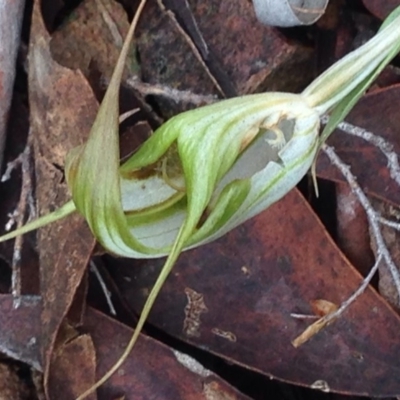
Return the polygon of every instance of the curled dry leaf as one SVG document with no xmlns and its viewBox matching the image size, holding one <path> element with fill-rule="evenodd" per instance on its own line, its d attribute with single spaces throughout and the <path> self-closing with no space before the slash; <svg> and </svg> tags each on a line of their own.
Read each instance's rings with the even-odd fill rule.
<svg viewBox="0 0 400 400">
<path fill-rule="evenodd" d="M 0 169 L 2 164 L 4 146 L 9 109 L 10 109 L 16 68 L 15 64 L 20 40 L 20 31 L 22 23 L 25 0 L 16 0 L 10 1 L 4 0 L 0 0 L 0 88 Z"/>
<path fill-rule="evenodd" d="M 253 2 L 257 17 L 261 22 L 267 25 L 283 27 L 288 27 L 302 25 L 310 25 L 317 21 L 323 14 L 328 3 L 328 0 L 253 0 Z"/>
</svg>

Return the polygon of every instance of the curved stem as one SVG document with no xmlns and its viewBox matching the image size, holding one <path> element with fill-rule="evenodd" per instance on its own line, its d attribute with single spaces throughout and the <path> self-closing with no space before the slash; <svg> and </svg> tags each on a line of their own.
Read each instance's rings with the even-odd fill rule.
<svg viewBox="0 0 400 400">
<path fill-rule="evenodd" d="M 45 215 L 24 225 L 21 228 L 4 235 L 0 237 L 0 243 L 9 240 L 37 229 L 51 223 L 61 219 L 67 216 L 76 210 L 75 204 L 70 200 L 62 206 L 53 212 Z"/>
<path fill-rule="evenodd" d="M 382 63 L 386 65 L 400 51 L 400 12 L 396 10 L 393 19 L 370 40 L 362 46 L 349 54 L 337 62 L 311 83 L 302 93 L 307 102 L 312 108 L 316 108 L 321 115 L 328 111 L 362 82 L 368 78 L 372 73 L 380 67 Z"/>
<path fill-rule="evenodd" d="M 184 239 L 185 225 L 183 225 L 179 233 L 172 249 L 148 297 L 144 306 L 138 322 L 135 328 L 132 336 L 122 355 L 121 355 L 117 361 L 107 372 L 107 373 L 90 388 L 77 398 L 76 400 L 82 400 L 92 393 L 109 379 L 122 365 L 126 361 L 137 341 L 157 297 L 182 250 Z"/>
</svg>

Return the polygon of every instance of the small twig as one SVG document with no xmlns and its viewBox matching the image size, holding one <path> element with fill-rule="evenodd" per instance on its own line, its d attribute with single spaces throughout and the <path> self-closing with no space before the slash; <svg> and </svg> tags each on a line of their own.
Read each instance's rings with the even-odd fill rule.
<svg viewBox="0 0 400 400">
<path fill-rule="evenodd" d="M 333 148 L 323 143 L 321 150 L 327 155 L 331 163 L 340 171 L 347 181 L 352 191 L 360 202 L 366 213 L 370 227 L 377 245 L 377 257 L 375 263 L 356 291 L 345 301 L 341 305 L 337 310 L 324 316 L 312 324 L 300 335 L 292 341 L 293 347 L 298 347 L 307 341 L 322 329 L 342 315 L 348 308 L 365 290 L 368 286 L 372 278 L 378 269 L 382 260 L 385 261 L 387 267 L 392 277 L 400 299 L 400 274 L 384 241 L 380 227 L 380 222 L 395 227 L 399 224 L 384 219 L 375 211 L 367 197 L 357 182 L 356 178 L 351 172 L 349 166 L 344 163 L 336 153 Z"/>
<path fill-rule="evenodd" d="M 5 232 L 9 232 L 14 225 L 17 221 L 18 215 L 18 211 L 16 208 L 12 213 L 8 213 L 7 215 L 9 219 L 6 224 L 5 227 Z"/>
<path fill-rule="evenodd" d="M 318 319 L 319 317 L 315 315 L 300 314 L 296 313 L 292 313 L 291 312 L 290 317 L 297 319 Z"/>
<path fill-rule="evenodd" d="M 176 28 L 182 36 L 192 51 L 194 55 L 198 61 L 202 66 L 205 72 L 208 76 L 220 94 L 224 97 L 227 97 L 216 78 L 212 73 L 205 62 L 201 54 L 193 41 L 189 35 L 185 31 L 182 27 L 177 20 L 175 14 L 171 10 L 167 9 L 165 5 L 163 4 L 163 0 L 156 0 L 161 10 L 164 11 L 173 23 Z"/>
<path fill-rule="evenodd" d="M 393 278 L 397 291 L 400 297 L 400 274 L 398 269 L 395 264 L 385 243 L 382 234 L 379 224 L 380 220 L 380 215 L 375 211 L 367 197 L 357 182 L 357 180 L 351 172 L 349 166 L 344 163 L 338 156 L 332 147 L 325 144 L 323 144 L 322 149 L 328 157 L 333 165 L 339 169 L 339 170 L 346 179 L 351 189 L 358 199 L 359 200 L 367 215 L 368 220 L 378 248 L 378 254 L 382 254 L 384 260 Z"/>
<path fill-rule="evenodd" d="M 114 43 L 118 48 L 122 48 L 123 42 L 123 38 L 119 31 L 117 24 L 115 23 L 105 5 L 102 0 L 95 0 L 96 3 L 98 7 L 102 17 L 110 32 L 113 38 Z"/>
<path fill-rule="evenodd" d="M 388 226 L 396 230 L 400 231 L 400 223 L 390 220 L 387 219 L 382 217 L 379 217 L 379 222 L 384 225 Z"/>
<path fill-rule="evenodd" d="M 121 114 L 119 117 L 119 122 L 120 124 L 124 122 L 127 119 L 136 113 L 140 111 L 139 107 L 134 109 L 130 110 Z"/>
<path fill-rule="evenodd" d="M 101 289 L 102 289 L 106 299 L 106 301 L 109 307 L 110 311 L 111 314 L 115 316 L 117 315 L 116 311 L 111 299 L 111 293 L 107 288 L 107 287 L 96 265 L 92 259 L 90 262 L 90 271 L 94 273 L 99 282 Z"/>
<path fill-rule="evenodd" d="M 361 284 L 358 288 L 350 297 L 346 299 L 336 311 L 330 313 L 319 319 L 311 325 L 300 335 L 291 342 L 294 347 L 298 347 L 303 344 L 316 334 L 323 328 L 341 316 L 348 308 L 365 290 L 368 286 L 371 280 L 378 269 L 380 262 L 383 258 L 382 254 L 378 254 L 378 256 L 373 267 L 371 269 L 368 274 L 363 280 Z"/>
<path fill-rule="evenodd" d="M 32 187 L 30 167 L 30 153 L 31 145 L 29 138 L 23 153 L 19 156 L 22 169 L 22 182 L 20 198 L 17 208 L 13 214 L 16 214 L 17 225 L 17 229 L 21 228 L 25 223 L 24 218 L 28 207 L 29 211 L 28 221 L 36 215 L 32 193 Z M 14 298 L 14 307 L 18 307 L 20 302 L 21 294 L 21 256 L 24 237 L 22 236 L 17 236 L 15 240 L 12 261 L 12 276 L 11 291 Z"/>
<path fill-rule="evenodd" d="M 21 165 L 24 156 L 24 152 L 23 151 L 20 155 L 13 160 L 7 163 L 6 170 L 2 176 L 0 182 L 5 182 L 11 178 L 11 173 Z"/>
<path fill-rule="evenodd" d="M 344 132 L 351 135 L 361 138 L 370 143 L 379 149 L 383 153 L 387 160 L 387 166 L 389 170 L 391 178 L 400 186 L 400 168 L 399 159 L 397 153 L 393 149 L 393 145 L 387 141 L 383 138 L 375 134 L 360 127 L 354 125 L 347 122 L 342 122 L 338 124 L 338 128 Z M 322 119 L 322 123 L 326 123 L 330 117 L 324 116 Z"/>
<path fill-rule="evenodd" d="M 219 99 L 215 96 L 211 95 L 201 95 L 193 93 L 189 91 L 175 89 L 164 85 L 156 84 L 150 84 L 142 82 L 135 75 L 126 81 L 127 85 L 136 90 L 145 96 L 150 95 L 156 95 L 164 97 L 171 99 L 177 103 L 190 103 L 197 106 L 214 103 Z"/>
</svg>

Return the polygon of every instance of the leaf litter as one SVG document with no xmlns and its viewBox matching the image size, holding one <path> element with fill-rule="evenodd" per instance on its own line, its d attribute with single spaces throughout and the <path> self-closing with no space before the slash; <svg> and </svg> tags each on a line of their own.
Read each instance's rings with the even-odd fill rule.
<svg viewBox="0 0 400 400">
<path fill-rule="evenodd" d="M 338 305 L 357 285 L 358 275 L 350 265 L 341 255 L 310 209 L 298 193 L 291 195 L 295 200 L 287 201 L 283 200 L 280 209 L 265 212 L 270 214 L 267 218 L 263 215 L 255 219 L 254 223 L 248 223 L 251 228 L 238 228 L 239 233 L 234 232 L 218 242 L 219 250 L 214 257 L 208 256 L 215 253 L 211 251 L 206 255 L 203 248 L 184 255 L 186 261 L 181 260 L 176 268 L 178 280 L 190 279 L 182 277 L 183 271 L 189 276 L 193 268 L 196 273 L 197 279 L 192 286 L 185 284 L 200 291 L 209 305 L 209 292 L 213 294 L 218 291 L 221 297 L 211 302 L 214 306 L 227 303 L 226 307 L 220 307 L 224 313 L 229 312 L 225 319 L 220 319 L 213 316 L 218 322 L 208 330 L 202 321 L 202 327 L 207 333 L 201 336 L 202 340 L 222 340 L 215 338 L 215 328 L 235 333 L 235 337 L 239 338 L 236 324 L 245 332 L 245 337 L 256 326 L 257 318 L 251 316 L 255 310 L 257 314 L 267 315 L 266 320 L 276 326 L 276 331 L 271 334 L 269 329 L 256 328 L 267 343 L 264 347 L 270 349 L 269 343 L 282 343 L 286 337 L 286 346 L 294 335 L 275 335 L 284 327 L 293 329 L 293 321 L 287 322 L 286 317 L 293 311 L 312 312 L 312 302 L 319 298 L 328 299 Z M 318 376 L 309 375 L 293 372 L 294 377 L 285 378 L 290 371 L 284 370 L 283 359 L 288 369 L 295 365 L 299 365 L 300 369 L 308 372 L 314 368 L 320 375 L 324 375 L 324 381 L 329 383 L 330 390 L 355 394 L 382 395 L 394 395 L 400 391 L 392 381 L 385 390 L 376 380 L 383 375 L 390 378 L 395 370 L 397 363 L 394 358 L 388 358 L 390 354 L 397 355 L 396 336 L 397 318 L 374 291 L 370 290 L 348 312 L 345 316 L 341 317 L 341 321 L 322 333 L 323 339 L 317 339 L 315 346 L 322 348 L 321 340 L 330 340 L 340 337 L 338 346 L 331 351 L 332 356 L 339 350 L 346 360 L 353 355 L 357 362 L 363 361 L 361 366 L 351 361 L 345 372 L 352 371 L 356 377 L 367 375 L 373 379 L 361 389 L 354 386 L 355 378 L 345 380 L 343 373 L 339 374 L 339 368 L 337 364 L 326 366 L 326 372 L 321 371 L 321 362 L 315 358 L 319 353 L 315 352 L 314 345 L 307 349 L 302 348 L 301 357 L 298 362 L 291 363 L 289 357 L 293 349 L 287 348 L 277 355 L 275 361 L 281 361 L 274 367 L 267 367 L 265 373 L 289 381 L 311 386 L 320 380 L 310 381 Z M 70 349 L 82 346 L 89 352 L 86 358 L 90 362 L 89 375 L 93 369 L 94 362 L 91 340 L 85 336 L 77 337 L 73 330 L 66 334 L 64 339 L 58 345 L 61 352 L 57 354 L 53 347 L 61 325 L 70 306 L 76 290 L 82 277 L 93 246 L 91 236 L 84 227 L 80 226 L 80 221 L 64 220 L 57 229 L 53 226 L 54 230 L 40 233 L 38 249 L 40 249 L 41 267 L 47 272 L 41 272 L 42 290 L 44 309 L 41 316 L 42 322 L 38 321 L 39 327 L 43 332 L 44 369 L 49 368 L 49 358 L 52 351 L 54 351 L 55 358 L 62 358 Z M 64 77 L 66 87 L 73 86 L 75 79 L 79 88 L 78 95 L 67 97 L 68 90 L 47 95 L 46 91 L 55 85 L 51 84 L 40 87 L 34 86 L 33 96 L 38 94 L 42 88 L 46 90 L 44 96 L 48 95 L 51 100 L 58 99 L 62 104 L 53 105 L 51 101 L 31 100 L 32 125 L 39 124 L 37 128 L 39 139 L 34 143 L 35 151 L 40 156 L 36 161 L 37 184 L 38 184 L 37 192 L 40 214 L 62 203 L 67 195 L 65 186 L 60 185 L 63 178 L 58 167 L 63 165 L 63 155 L 70 147 L 77 144 L 74 140 L 82 141 L 90 128 L 92 119 L 87 114 L 90 109 L 97 106 L 94 97 L 82 75 L 74 72 L 75 76 L 67 78 L 71 72 L 65 68 L 54 82 L 59 82 Z M 182 338 L 182 318 L 184 317 L 183 308 L 171 303 L 164 303 L 161 299 L 157 304 L 166 308 L 163 312 L 157 311 L 157 306 L 152 315 L 161 315 L 159 319 L 152 316 L 151 323 L 160 326 L 168 332 L 171 329 L 172 334 Z M 242 320 L 238 315 L 236 308 L 237 294 L 241 291 L 235 293 L 234 286 L 229 285 L 226 293 L 224 282 L 235 282 L 235 278 L 240 288 L 240 283 L 244 286 L 248 285 L 257 295 L 255 303 L 253 311 L 249 305 L 244 309 L 251 314 L 247 318 L 244 311 Z M 258 289 L 247 282 L 243 283 L 239 277 L 233 278 L 231 269 L 236 264 L 241 264 L 239 268 L 241 272 L 244 265 L 248 270 L 251 278 L 252 274 L 259 276 L 258 267 L 263 270 L 262 274 L 267 274 L 268 279 L 261 280 L 264 284 Z M 392 197 L 386 188 L 392 184 L 392 180 L 382 172 L 381 178 L 386 180 L 386 187 L 379 186 L 379 179 L 373 180 L 378 187 L 373 192 L 391 202 L 396 202 L 396 190 L 394 186 Z M 245 362 L 233 353 L 226 352 L 226 357 L 253 368 L 256 362 L 251 359 L 250 355 L 258 351 L 264 341 L 252 341 L 254 348 L 250 347 L 250 354 L 244 355 Z M 315 242 L 320 244 L 316 250 L 304 250 L 306 257 L 301 253 L 292 256 L 292 251 L 296 253 L 299 249 L 292 249 L 291 243 L 298 239 L 301 243 Z M 60 133 L 69 132 L 65 137 L 58 137 L 53 143 L 51 137 L 40 140 L 40 135 L 47 132 L 57 133 L 56 126 L 60 126 Z M 169 328 L 163 323 L 167 315 L 178 309 L 182 310 L 179 317 L 172 315 L 171 321 L 176 321 L 176 328 Z M 370 121 L 361 125 L 383 136 L 381 124 L 375 128 Z M 135 264 L 141 264 L 139 274 L 149 274 L 155 265 L 143 266 L 143 262 L 135 262 Z M 184 296 L 184 290 L 174 287 L 174 279 L 166 286 L 171 285 L 171 291 L 176 292 L 174 296 Z M 364 165 L 360 166 L 361 157 L 354 155 L 350 160 L 355 162 L 361 172 L 367 171 Z M 270 310 L 286 312 L 285 316 L 276 319 L 268 315 Z M 88 382 L 82 383 L 76 375 L 69 388 L 81 385 L 89 386 Z M 380 331 L 377 337 L 371 330 L 371 325 L 386 327 L 384 332 Z M 196 284 L 206 282 L 215 283 L 215 286 L 200 290 Z M 374 357 L 378 362 L 386 361 L 383 368 L 387 368 L 385 372 L 380 371 L 378 366 L 374 367 Z M 362 341 L 371 346 L 370 356 L 357 338 L 362 338 Z M 86 112 L 86 118 L 81 122 L 77 122 L 79 110 Z M 46 109 L 35 112 L 32 105 L 46 104 Z M 311 281 L 306 284 L 307 290 L 297 288 L 302 279 Z M 230 274 L 226 273 L 226 277 L 221 276 L 220 265 L 225 265 L 226 270 L 230 269 Z M 88 88 L 87 103 L 82 100 L 82 88 Z M 146 290 L 135 290 L 130 288 L 131 295 L 138 296 Z M 275 295 L 271 298 L 262 294 L 266 287 Z M 292 278 L 292 268 L 301 270 L 300 274 L 301 278 L 296 275 Z M 219 326 L 226 319 L 232 323 L 236 322 L 233 326 Z M 370 160 L 381 160 L 382 170 L 385 166 L 384 158 L 378 156 Z M 82 229 L 82 237 L 77 238 L 69 232 L 78 232 Z M 203 276 L 199 278 L 199 273 L 208 273 L 209 270 L 213 275 L 208 278 Z M 69 367 L 66 371 L 66 375 L 73 377 L 75 372 Z M 71 258 L 65 262 L 60 255 L 70 254 Z M 271 234 L 265 233 L 265 226 L 273 227 Z M 320 250 L 329 246 L 331 251 L 321 254 Z M 399 143 L 392 136 L 386 139 L 392 143 Z M 52 379 L 59 379 L 57 375 L 62 369 L 62 364 Z M 77 113 L 71 107 L 79 101 L 83 101 L 77 105 Z M 70 272 L 71 265 L 78 270 L 75 274 Z M 305 223 L 304 214 L 313 221 Z M 280 215 L 278 223 L 272 223 L 275 217 Z M 319 232 L 308 236 L 309 231 L 317 230 Z M 196 251 L 201 263 L 196 264 Z M 39 188 L 43 182 L 47 182 L 47 187 Z M 56 385 L 48 388 L 48 393 L 55 389 Z M 207 320 L 208 314 L 202 315 L 202 320 Z M 222 350 L 210 350 L 220 354 L 223 354 Z M 386 105 L 396 104 L 388 99 Z M 292 236 L 287 233 L 291 229 L 295 231 Z M 266 251 L 264 248 L 269 249 L 271 254 L 264 255 Z M 285 306 L 285 300 L 289 300 L 290 307 Z M 67 111 L 68 115 L 63 117 L 62 110 Z M 381 102 L 375 102 L 370 103 L 375 107 Z M 365 187 L 371 185 L 370 181 L 366 180 Z M 267 257 L 268 262 L 262 263 L 263 257 Z M 121 354 L 122 346 L 114 355 Z M 56 242 L 61 244 L 59 250 L 55 246 Z M 170 81 L 154 83 L 172 84 Z M 94 328 L 95 334 L 101 333 L 98 329 Z M 131 388 L 124 393 L 131 393 L 134 388 Z M 51 65 L 51 58 L 44 58 Z M 344 275 L 350 282 L 343 282 Z M 290 222 L 286 223 L 283 217 L 288 218 Z M 261 259 L 257 259 L 257 254 L 262 254 Z M 68 327 L 63 326 L 63 331 L 68 331 Z M 47 121 L 50 117 L 54 117 L 54 121 Z M 141 309 L 136 305 L 131 306 L 135 309 Z M 203 341 L 195 344 L 204 346 Z M 302 222 L 309 229 L 303 229 Z M 324 268 L 331 263 L 331 269 Z M 272 233 L 279 232 L 278 238 Z M 210 266 L 215 258 L 215 266 Z M 298 333 L 300 325 L 295 325 Z M 344 338 L 339 335 L 343 330 Z M 264 370 L 258 366 L 254 369 Z M 251 250 L 242 247 L 250 246 Z M 224 246 L 220 246 L 220 242 L 224 242 Z M 268 277 L 271 270 L 272 278 Z M 71 236 L 70 241 L 64 241 Z M 140 287 L 140 282 L 134 282 Z M 212 311 L 218 312 L 218 307 Z M 275 271 L 278 266 L 279 274 Z M 138 298 L 139 304 L 143 299 Z M 56 298 L 58 304 L 53 303 Z M 333 141 L 337 134 L 332 136 Z M 94 379 L 93 374 L 89 381 Z M 301 324 L 299 320 L 294 323 Z M 110 334 L 109 338 L 116 336 Z M 351 144 L 346 148 L 352 148 Z M 377 151 L 374 147 L 371 151 Z M 256 356 L 253 360 L 259 360 Z M 328 371 L 331 366 L 332 372 Z M 301 300 L 297 299 L 299 294 Z M 67 357 L 65 361 L 68 366 Z M 358 125 L 359 121 L 353 124 Z M 360 147 L 360 143 L 355 145 Z M 372 164 L 375 169 L 376 164 Z M 252 229 L 256 229 L 255 234 Z M 288 252 L 291 257 L 287 257 Z M 49 40 L 45 38 L 45 42 Z M 255 240 L 255 244 L 251 243 Z M 271 357 L 270 353 L 267 357 Z M 344 364 L 341 368 L 345 368 Z"/>
</svg>

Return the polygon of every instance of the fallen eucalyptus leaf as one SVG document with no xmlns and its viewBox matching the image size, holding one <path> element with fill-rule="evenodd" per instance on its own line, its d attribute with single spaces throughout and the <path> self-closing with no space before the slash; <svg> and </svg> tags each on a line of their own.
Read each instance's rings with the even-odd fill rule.
<svg viewBox="0 0 400 400">
<path fill-rule="evenodd" d="M 6 138 L 8 117 L 11 104 L 16 68 L 16 61 L 20 38 L 21 29 L 24 12 L 25 0 L 16 0 L 14 1 L 0 1 L 0 39 L 1 43 L 0 50 L 0 167 L 2 164 L 4 147 Z"/>
<path fill-rule="evenodd" d="M 282 27 L 289 27 L 303 25 L 309 25 L 315 23 L 324 13 L 329 0 L 253 0 L 253 4 L 255 9 L 256 15 L 259 21 L 266 25 Z"/>
</svg>

